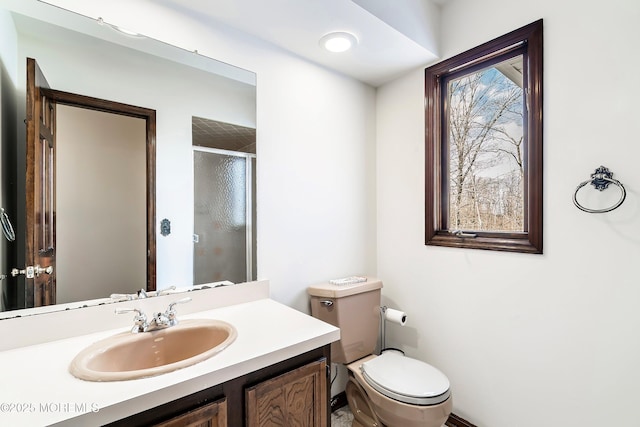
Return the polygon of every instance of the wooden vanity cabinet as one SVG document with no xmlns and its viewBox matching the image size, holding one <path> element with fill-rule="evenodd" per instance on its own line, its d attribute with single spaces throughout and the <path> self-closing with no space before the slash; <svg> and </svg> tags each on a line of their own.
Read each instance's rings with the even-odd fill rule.
<svg viewBox="0 0 640 427">
<path fill-rule="evenodd" d="M 329 375 L 330 345 L 321 347 L 240 377 L 117 421 L 108 425 L 128 427 L 137 426 L 180 427 L 184 426 L 231 427 L 262 427 L 294 425 L 304 427 L 329 427 L 330 417 L 330 390 L 328 380 Z"/>
<path fill-rule="evenodd" d="M 326 359 L 323 358 L 271 379 L 262 382 L 246 389 L 246 427 L 279 426 L 290 426 L 323 427 L 327 426 L 327 368 Z"/>
<path fill-rule="evenodd" d="M 155 424 L 156 427 L 183 427 L 187 426 L 198 427 L 227 427 L 227 403 L 225 398 L 209 403 L 166 421 Z"/>
</svg>

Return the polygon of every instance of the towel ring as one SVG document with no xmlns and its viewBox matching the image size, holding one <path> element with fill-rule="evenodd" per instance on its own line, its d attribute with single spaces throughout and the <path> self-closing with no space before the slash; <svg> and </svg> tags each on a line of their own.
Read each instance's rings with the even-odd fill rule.
<svg viewBox="0 0 640 427">
<path fill-rule="evenodd" d="M 626 191 L 622 183 L 612 177 L 613 173 L 608 170 L 608 168 L 601 166 L 595 170 L 590 179 L 583 182 L 578 185 L 573 196 L 573 201 L 576 207 L 583 211 L 590 213 L 603 213 L 611 211 L 619 207 L 624 201 L 626 197 Z M 615 184 L 621 191 L 621 196 L 617 203 L 607 208 L 599 209 L 592 209 L 582 206 L 577 200 L 577 195 L 580 189 L 590 183 L 598 190 L 602 191 L 608 188 L 609 184 Z"/>
</svg>

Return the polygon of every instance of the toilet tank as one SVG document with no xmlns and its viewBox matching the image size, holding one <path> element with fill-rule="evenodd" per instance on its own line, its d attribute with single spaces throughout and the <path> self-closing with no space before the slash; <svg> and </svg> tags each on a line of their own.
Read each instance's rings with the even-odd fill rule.
<svg viewBox="0 0 640 427">
<path fill-rule="evenodd" d="M 338 285 L 327 283 L 310 286 L 307 290 L 310 296 L 312 316 L 331 324 L 339 328 L 341 337 L 339 341 L 332 343 L 332 362 L 336 363 L 347 364 L 373 353 L 376 347 L 379 329 L 382 281 L 374 278 L 368 278 L 365 282 L 346 285 Z"/>
</svg>

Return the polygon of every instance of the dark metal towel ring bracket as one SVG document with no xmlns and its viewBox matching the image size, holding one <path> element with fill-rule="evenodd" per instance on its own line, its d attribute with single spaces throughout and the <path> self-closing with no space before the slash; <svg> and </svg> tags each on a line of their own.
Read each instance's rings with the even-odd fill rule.
<svg viewBox="0 0 640 427">
<path fill-rule="evenodd" d="M 626 191 L 623 185 L 617 180 L 613 178 L 613 173 L 609 171 L 607 167 L 601 166 L 591 175 L 591 179 L 585 181 L 579 184 L 576 189 L 573 196 L 573 201 L 576 207 L 583 211 L 590 213 L 603 213 L 611 211 L 619 207 L 624 201 L 626 197 Z M 607 208 L 599 209 L 592 209 L 582 206 L 577 200 L 577 195 L 580 189 L 590 183 L 599 191 L 604 191 L 610 184 L 614 184 L 621 190 L 621 197 L 615 204 Z"/>
</svg>

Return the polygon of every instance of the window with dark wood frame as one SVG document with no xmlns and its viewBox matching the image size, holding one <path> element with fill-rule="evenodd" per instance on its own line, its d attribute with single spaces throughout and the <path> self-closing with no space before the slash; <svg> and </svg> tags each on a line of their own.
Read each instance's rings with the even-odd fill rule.
<svg viewBox="0 0 640 427">
<path fill-rule="evenodd" d="M 430 245 L 529 253 L 542 253 L 543 229 L 543 203 L 542 199 L 543 181 L 542 153 L 543 149 L 542 120 L 543 38 L 542 19 L 533 23 L 430 67 L 425 70 L 425 128 L 426 145 L 425 210 L 425 244 Z M 519 54 L 522 59 L 522 165 L 522 208 L 520 230 L 492 230 L 471 228 L 456 228 L 450 218 L 450 165 L 448 110 L 448 84 L 454 78 L 512 58 Z"/>
</svg>

